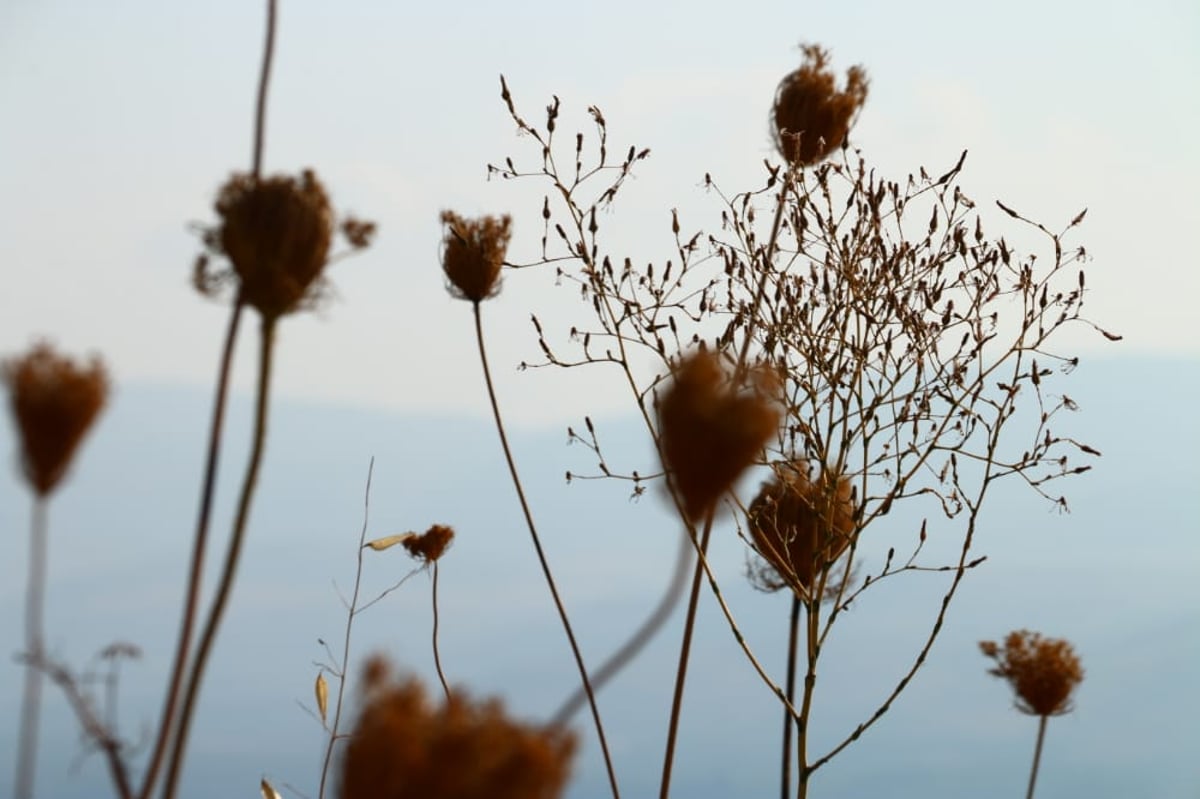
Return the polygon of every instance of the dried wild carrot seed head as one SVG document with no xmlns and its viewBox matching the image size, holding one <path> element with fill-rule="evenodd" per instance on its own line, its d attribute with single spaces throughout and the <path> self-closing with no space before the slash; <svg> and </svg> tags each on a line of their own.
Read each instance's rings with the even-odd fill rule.
<svg viewBox="0 0 1200 799">
<path fill-rule="evenodd" d="M 815 165 L 842 145 L 867 96 L 868 84 L 865 71 L 860 65 L 848 69 L 845 90 L 838 91 L 835 85 L 835 76 L 828 66 L 829 54 L 818 45 L 806 45 L 801 47 L 805 59 L 801 66 L 783 78 L 777 88 L 772 113 L 772 136 L 779 152 L 786 161 L 802 166 Z"/>
<path fill-rule="evenodd" d="M 282 175 L 258 179 L 246 174 L 236 174 L 221 188 L 215 208 L 222 221 L 219 227 L 205 242 L 228 257 L 238 277 L 243 301 L 259 310 L 265 319 L 273 320 L 302 307 L 314 289 L 327 263 L 333 232 L 333 215 L 325 189 L 311 170 L 306 170 L 297 178 Z M 364 247 L 370 233 L 354 227 Z M 201 287 L 203 274 L 195 281 Z"/>
<path fill-rule="evenodd" d="M 442 556 L 454 538 L 454 530 L 447 526 L 434 524 L 424 533 L 420 535 L 413 535 L 404 539 L 401 543 L 411 556 L 417 558 L 427 565 L 436 561 Z"/>
<path fill-rule="evenodd" d="M 701 350 L 684 360 L 675 370 L 672 384 L 659 401 L 658 414 L 664 461 L 689 518 L 694 521 L 703 518 L 757 456 L 778 427 L 780 413 L 766 394 L 775 387 L 768 375 L 757 373 L 751 387 L 735 386 L 716 356 Z"/>
<path fill-rule="evenodd" d="M 511 236 L 511 216 L 505 215 L 500 217 L 486 216 L 475 219 L 466 219 L 450 211 L 443 211 L 441 221 L 446 227 L 443 240 L 442 264 L 451 295 L 477 303 L 496 295 L 500 287 L 500 273 Z"/>
<path fill-rule="evenodd" d="M 512 720 L 498 701 L 476 703 L 456 690 L 445 703 L 432 704 L 417 679 L 390 684 L 380 672 L 381 659 L 372 658 L 373 677 L 368 680 L 364 708 L 346 746 L 341 768 L 339 799 L 553 799 L 560 796 L 567 779 L 576 739 L 566 730 L 542 729 Z"/>
<path fill-rule="evenodd" d="M 56 487 L 66 473 L 76 449 L 105 403 L 109 385 L 106 371 L 100 359 L 94 356 L 85 367 L 59 354 L 48 343 L 42 342 L 35 345 L 28 354 L 3 362 L 0 373 L 10 392 L 10 407 L 21 439 L 23 471 L 32 488 L 39 496 L 46 496 Z"/>
<path fill-rule="evenodd" d="M 830 567 L 850 547 L 855 531 L 854 510 L 850 480 L 846 477 L 836 478 L 823 468 L 815 480 L 810 477 L 808 463 L 799 460 L 777 466 L 775 478 L 764 484 L 748 509 L 747 526 L 756 549 L 775 573 L 775 580 L 763 580 L 769 588 L 791 587 L 800 595 L 805 595 L 814 583 L 814 577 Z"/>
<path fill-rule="evenodd" d="M 1008 680 L 1016 695 L 1015 704 L 1020 711 L 1031 715 L 1048 716 L 1065 714 L 1073 709 L 1071 695 L 1084 676 L 1080 660 L 1067 640 L 1043 638 L 1040 634 L 1022 630 L 1009 633 L 1002 646 L 990 641 L 979 642 L 983 654 L 997 662 L 997 666 L 987 673 Z"/>
</svg>

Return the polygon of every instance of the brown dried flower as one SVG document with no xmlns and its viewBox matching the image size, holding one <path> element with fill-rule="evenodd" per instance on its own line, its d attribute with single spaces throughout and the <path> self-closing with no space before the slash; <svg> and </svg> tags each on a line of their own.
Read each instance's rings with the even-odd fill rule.
<svg viewBox="0 0 1200 799">
<path fill-rule="evenodd" d="M 451 294 L 456 297 L 478 303 L 497 294 L 500 287 L 500 273 L 511 236 L 511 216 L 505 215 L 500 217 L 486 216 L 475 219 L 466 219 L 450 211 L 443 211 L 441 221 L 446 227 L 443 242 L 442 264 Z"/>
<path fill-rule="evenodd" d="M 11 408 L 22 442 L 22 463 L 26 478 L 39 496 L 46 496 L 56 487 L 65 474 L 76 449 L 105 403 L 109 385 L 106 371 L 100 359 L 94 356 L 85 367 L 56 352 L 48 343 L 39 342 L 25 355 L 5 362 L 0 370 L 0 376 L 9 387 Z"/>
<path fill-rule="evenodd" d="M 454 530 L 447 526 L 435 524 L 424 533 L 420 535 L 412 535 L 401 542 L 410 555 L 421 560 L 427 565 L 438 560 L 449 546 L 454 537 Z"/>
<path fill-rule="evenodd" d="M 1027 714 L 1041 716 L 1060 715 L 1072 711 L 1071 695 L 1084 676 L 1080 660 L 1067 640 L 1043 638 L 1040 634 L 1022 630 L 1009 633 L 1002 646 L 990 641 L 980 642 L 982 654 L 998 662 L 996 668 L 990 669 L 988 673 L 1008 680 L 1016 695 L 1015 703 L 1018 709 Z"/>
<path fill-rule="evenodd" d="M 779 426 L 779 412 L 765 394 L 773 387 L 767 375 L 756 374 L 757 385 L 749 389 L 733 385 L 717 357 L 702 349 L 676 367 L 672 385 L 659 401 L 658 412 L 664 464 L 670 472 L 688 517 L 694 521 L 704 517 L 740 475 L 753 461 Z"/>
<path fill-rule="evenodd" d="M 365 695 L 365 706 L 346 747 L 341 766 L 340 799 L 552 799 L 560 796 L 569 775 L 569 766 L 576 744 L 570 732 L 556 728 L 542 729 L 517 722 L 507 716 L 498 700 L 476 703 L 457 691 L 444 703 L 434 706 L 417 679 L 389 684 L 381 658 L 373 658 Z"/>
<path fill-rule="evenodd" d="M 842 145 L 856 116 L 866 99 L 868 88 L 866 73 L 860 65 L 848 69 L 845 90 L 837 91 L 834 76 L 828 65 L 829 54 L 818 45 L 803 45 L 802 49 L 804 60 L 801 66 L 783 78 L 777 87 L 772 116 L 772 135 L 778 150 L 785 160 L 803 166 L 816 164 Z"/>
<path fill-rule="evenodd" d="M 229 259 L 239 279 L 242 300 L 259 310 L 265 319 L 273 320 L 301 307 L 309 300 L 327 263 L 333 232 L 333 215 L 325 189 L 311 170 L 304 170 L 298 178 L 282 175 L 261 179 L 245 174 L 236 174 L 221 188 L 215 207 L 222 221 L 218 229 L 205 236 L 206 244 Z M 212 278 L 199 273 L 195 280 L 199 288 Z M 204 272 L 202 264 L 197 271 Z"/>
<path fill-rule="evenodd" d="M 855 531 L 854 510 L 850 480 L 844 476 L 838 479 L 823 468 L 814 481 L 810 476 L 808 464 L 801 460 L 779 465 L 774 478 L 763 485 L 748 509 L 747 525 L 755 547 L 775 572 L 780 582 L 775 587 L 791 586 L 799 595 L 806 595 L 816 575 L 828 568 L 850 547 Z"/>
</svg>

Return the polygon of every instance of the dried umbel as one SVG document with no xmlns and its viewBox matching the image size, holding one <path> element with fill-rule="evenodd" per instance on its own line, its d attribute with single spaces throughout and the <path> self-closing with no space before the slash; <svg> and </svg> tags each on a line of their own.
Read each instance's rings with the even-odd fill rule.
<svg viewBox="0 0 1200 799">
<path fill-rule="evenodd" d="M 1015 705 L 1024 713 L 1043 717 L 1063 714 L 1073 710 L 1071 696 L 1077 685 L 1082 682 L 1084 674 L 1080 661 L 1067 640 L 1043 638 L 1040 634 L 1021 630 L 1010 633 L 1001 646 L 991 641 L 982 641 L 979 646 L 984 655 L 996 661 L 997 666 L 989 670 L 989 674 L 1006 679 L 1016 694 Z"/>
<path fill-rule="evenodd" d="M 795 461 L 777 466 L 775 477 L 764 485 L 748 509 L 747 526 L 755 548 L 773 569 L 777 582 L 763 581 L 770 588 L 792 587 L 800 596 L 806 596 L 813 585 L 815 576 L 827 569 L 849 548 L 855 533 L 855 512 L 851 483 L 845 476 L 838 478 L 823 468 L 814 480 L 805 461 Z"/>
<path fill-rule="evenodd" d="M 868 84 L 866 73 L 860 65 L 848 69 L 845 89 L 837 90 L 835 76 L 828 66 L 829 54 L 818 45 L 804 45 L 802 49 L 804 60 L 801 66 L 783 78 L 777 87 L 772 116 L 772 133 L 777 149 L 786 161 L 802 166 L 817 164 L 842 144 L 867 96 Z"/>
<path fill-rule="evenodd" d="M 98 357 L 94 357 L 85 365 L 80 365 L 55 351 L 49 344 L 43 342 L 35 345 L 27 355 L 6 361 L 0 369 L 0 374 L 10 390 L 11 409 L 21 438 L 23 469 L 27 480 L 38 495 L 46 496 L 57 486 L 66 472 L 76 449 L 105 403 L 109 385 L 106 370 Z"/>
<path fill-rule="evenodd" d="M 327 263 L 334 230 L 334 218 L 326 191 L 311 170 L 306 170 L 297 178 L 282 175 L 258 179 L 248 174 L 235 174 L 221 189 L 215 207 L 221 219 L 221 225 L 206 238 L 206 243 L 229 259 L 239 280 L 242 300 L 260 311 L 264 318 L 272 320 L 302 307 L 313 291 Z M 371 233 L 356 222 L 355 232 L 365 247 Z"/>
<path fill-rule="evenodd" d="M 500 217 L 486 216 L 475 219 L 466 219 L 450 211 L 444 211 L 440 218 L 446 229 L 443 240 L 442 264 L 450 292 L 456 297 L 478 303 L 495 295 L 500 289 L 500 274 L 511 235 L 511 216 L 505 215 Z"/>
<path fill-rule="evenodd" d="M 377 657 L 368 664 L 364 708 L 347 744 L 341 766 L 340 799 L 552 799 L 560 796 L 567 780 L 576 740 L 569 732 L 558 728 L 541 729 L 514 721 L 506 715 L 499 701 L 476 703 L 456 691 L 445 703 L 433 704 L 415 679 L 390 684 L 386 665 Z"/>
<path fill-rule="evenodd" d="M 411 556 L 420 560 L 426 565 L 436 562 L 444 553 L 454 538 L 454 530 L 448 526 L 435 524 L 428 529 L 425 533 L 405 538 L 401 543 Z"/>
<path fill-rule="evenodd" d="M 773 379 L 763 373 L 753 374 L 750 387 L 735 385 L 717 357 L 706 350 L 701 350 L 683 361 L 675 370 L 672 384 L 657 404 L 664 465 L 669 470 L 687 516 L 694 521 L 704 517 L 747 467 L 753 463 L 778 427 L 780 413 L 767 394 L 775 388 Z"/>
</svg>

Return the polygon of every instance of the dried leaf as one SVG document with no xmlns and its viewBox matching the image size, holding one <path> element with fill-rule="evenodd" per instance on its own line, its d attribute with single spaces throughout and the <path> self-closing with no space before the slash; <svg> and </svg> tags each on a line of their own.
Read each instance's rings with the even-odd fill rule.
<svg viewBox="0 0 1200 799">
<path fill-rule="evenodd" d="M 323 673 L 319 673 L 315 683 L 314 689 L 317 705 L 322 722 L 326 722 L 327 711 L 328 689 L 328 685 Z"/>
<path fill-rule="evenodd" d="M 275 790 L 265 778 L 262 778 L 260 788 L 263 799 L 282 799 L 281 795 Z"/>
<path fill-rule="evenodd" d="M 364 544 L 364 549 L 368 547 L 375 551 L 382 551 L 416 537 L 415 533 L 410 532 L 406 533 L 388 536 L 370 541 Z"/>
</svg>

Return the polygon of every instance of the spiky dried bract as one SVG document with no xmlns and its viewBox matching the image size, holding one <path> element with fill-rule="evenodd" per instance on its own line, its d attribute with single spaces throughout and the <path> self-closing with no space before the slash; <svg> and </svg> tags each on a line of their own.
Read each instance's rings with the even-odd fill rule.
<svg viewBox="0 0 1200 799">
<path fill-rule="evenodd" d="M 750 385 L 735 385 L 717 357 L 703 349 L 683 361 L 675 370 L 672 384 L 658 403 L 659 428 L 665 467 L 669 470 L 687 516 L 694 521 L 704 517 L 747 467 L 751 465 L 779 426 L 779 410 L 767 395 L 774 387 L 773 377 L 760 372 L 751 375 Z"/>
<path fill-rule="evenodd" d="M 1015 704 L 1019 710 L 1030 715 L 1045 716 L 1060 715 L 1072 711 L 1071 696 L 1078 684 L 1082 682 L 1084 675 L 1080 660 L 1069 642 L 1063 639 L 1044 638 L 1038 633 L 1021 630 L 1010 633 L 1001 646 L 991 641 L 980 642 L 980 648 L 984 655 L 996 661 L 998 666 L 989 670 L 989 674 L 1006 679 L 1016 694 Z"/>
<path fill-rule="evenodd" d="M 772 113 L 772 134 L 777 148 L 784 160 L 803 166 L 816 164 L 842 145 L 858 113 L 866 99 L 868 88 L 866 72 L 860 65 L 848 69 L 845 88 L 839 91 L 836 87 L 836 79 L 828 64 L 830 55 L 818 45 L 804 45 L 802 49 L 804 60 L 801 66 L 784 77 L 778 85 Z"/>
<path fill-rule="evenodd" d="M 779 587 L 790 586 L 801 596 L 806 596 L 814 581 L 814 577 L 830 567 L 850 546 L 855 532 L 855 511 L 850 480 L 845 476 L 838 478 L 823 468 L 814 479 L 810 475 L 808 464 L 801 460 L 779 465 L 773 479 L 764 484 L 748 509 L 747 526 L 756 549 L 774 571 Z M 771 583 L 760 573 L 758 578 L 768 587 Z"/>
<path fill-rule="evenodd" d="M 446 229 L 443 240 L 442 264 L 451 294 L 456 297 L 478 303 L 497 294 L 500 287 L 500 274 L 511 235 L 511 217 L 507 215 L 499 216 L 485 216 L 468 220 L 450 211 L 444 211 L 440 218 Z"/>
<path fill-rule="evenodd" d="M 542 729 L 512 720 L 497 700 L 475 703 L 462 693 L 452 692 L 448 700 L 434 705 L 417 679 L 391 683 L 381 659 L 372 659 L 365 694 L 365 706 L 348 742 L 341 766 L 340 799 L 553 799 L 562 795 L 576 743 L 573 734 L 561 728 Z"/>
<path fill-rule="evenodd" d="M 444 553 L 454 538 L 454 530 L 447 526 L 434 524 L 423 534 L 406 538 L 401 542 L 410 555 L 422 561 L 427 565 L 437 561 Z"/>
<path fill-rule="evenodd" d="M 21 438 L 23 471 L 32 488 L 40 496 L 47 496 L 61 481 L 80 442 L 105 404 L 109 386 L 107 373 L 101 360 L 94 355 L 85 366 L 59 354 L 48 343 L 39 342 L 26 355 L 5 361 L 0 373 L 10 392 L 10 407 Z"/>
<path fill-rule="evenodd" d="M 304 170 L 298 178 L 282 175 L 259 179 L 247 174 L 235 174 L 221 189 L 215 207 L 222 221 L 214 239 L 220 250 L 231 262 L 238 277 L 243 301 L 260 311 L 264 318 L 272 320 L 304 306 L 311 296 L 327 263 L 334 230 L 334 217 L 326 191 L 312 170 Z"/>
</svg>

